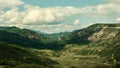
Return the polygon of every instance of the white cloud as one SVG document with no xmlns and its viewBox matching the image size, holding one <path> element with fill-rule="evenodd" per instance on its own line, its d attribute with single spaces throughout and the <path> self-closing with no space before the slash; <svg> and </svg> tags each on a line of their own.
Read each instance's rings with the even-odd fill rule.
<svg viewBox="0 0 120 68">
<path fill-rule="evenodd" d="M 71 16 L 71 15 L 79 13 L 80 10 L 73 7 L 53 7 L 45 8 L 36 7 L 32 8 L 28 8 L 30 9 L 26 11 L 26 14 L 23 20 L 23 23 L 26 24 L 50 24 L 52 22 L 59 22 L 63 21 L 66 17 Z"/>
<path fill-rule="evenodd" d="M 119 12 L 120 14 L 120 4 L 113 3 L 111 2 L 112 3 L 98 5 L 98 6 L 89 7 L 85 7 L 89 9 L 88 13 L 91 14 L 93 14 L 93 16 L 99 15 L 100 16 L 105 16 L 103 15 L 107 16 L 107 15 L 115 13 L 116 16 Z"/>
<path fill-rule="evenodd" d="M 23 24 L 28 24 L 32 25 L 36 24 L 34 25 L 38 24 L 36 25 L 40 24 L 38 25 L 47 24 L 58 24 L 66 19 L 66 18 L 76 14 L 76 15 L 80 16 L 91 17 L 95 18 L 99 17 L 103 17 L 111 14 L 117 15 L 116 16 L 120 14 L 119 4 L 111 3 L 107 3 L 109 4 L 104 4 L 96 6 L 86 7 L 82 8 L 68 7 L 53 7 L 43 8 L 36 6 L 34 6 L 26 4 L 22 7 L 25 7 L 26 9 L 25 11 L 21 12 L 16 9 L 12 9 L 8 11 L 4 12 L 1 12 L 0 15 L 0 21 L 5 22 L 13 23 L 17 23 L 19 22 Z M 13 3 L 17 3 L 15 4 L 8 4 L 12 6 L 17 6 L 23 4 L 21 3 L 24 3 L 19 0 L 14 0 Z M 15 5 L 17 4 L 18 2 L 18 5 Z M 4 2 L 3 0 L 0 3 L 3 1 Z"/>
<path fill-rule="evenodd" d="M 120 0 L 107 0 L 105 1 L 111 2 L 120 3 Z"/>
<path fill-rule="evenodd" d="M 27 4 L 26 4 L 20 0 L 0 0 L 0 25 L 15 26 L 26 28 L 38 30 L 44 30 L 45 32 L 54 33 L 52 32 L 65 31 L 72 31 L 72 30 L 80 28 L 81 20 L 78 19 L 83 17 L 88 19 L 89 18 L 97 20 L 99 19 L 100 20 L 96 22 L 103 20 L 98 18 L 103 18 L 105 19 L 111 17 L 112 20 L 112 17 L 117 17 L 116 21 L 120 21 L 120 2 L 119 4 L 118 0 L 112 0 L 108 2 L 110 3 L 98 5 L 96 6 L 92 6 L 80 8 L 76 8 L 71 6 L 65 7 L 47 7 L 42 8 L 38 6 L 34 6 Z M 63 23 L 68 17 L 72 17 L 74 15 L 80 17 L 76 19 L 77 18 L 72 18 L 74 22 L 67 22 L 70 23 L 70 24 L 67 24 Z M 19 7 L 16 6 L 18 6 L 21 5 L 26 9 L 23 11 L 18 11 Z M 10 7 L 11 9 L 12 10 L 5 11 L 1 10 L 7 7 Z M 73 25 L 69 25 L 71 24 L 72 24 Z"/>
<path fill-rule="evenodd" d="M 79 25 L 80 24 L 80 20 L 78 19 L 76 19 L 73 24 L 75 25 Z"/>
<path fill-rule="evenodd" d="M 17 9 L 13 9 L 5 12 L 2 12 L 4 13 L 0 15 L 0 23 L 5 24 L 20 24 L 23 16 L 24 14 L 24 12 L 18 12 L 18 10 Z"/>
<path fill-rule="evenodd" d="M 24 4 L 24 2 L 20 0 L 0 0 L 0 25 L 3 26 L 13 26 L 11 25 L 19 26 L 17 25 L 22 24 L 20 23 L 23 16 L 23 12 L 19 12 L 18 10 L 19 8 L 17 7 Z M 10 10 L 4 11 L 4 9 L 7 9 L 5 8 L 10 8 Z"/>
<path fill-rule="evenodd" d="M 80 16 L 84 16 L 96 18 L 99 17 L 106 17 L 110 15 L 111 14 L 113 14 L 117 16 L 120 14 L 119 4 L 111 3 L 107 3 L 109 4 L 104 4 L 96 6 L 86 7 L 82 8 L 68 7 L 55 7 L 41 8 L 37 6 L 36 7 L 32 6 L 28 5 L 30 6 L 27 6 L 28 11 L 27 9 L 26 14 L 27 15 L 25 15 L 23 20 L 21 21 L 25 24 L 54 24 L 52 23 L 57 24 L 54 22 L 61 22 L 65 20 L 66 18 L 76 14 Z"/>
<path fill-rule="evenodd" d="M 15 7 L 23 4 L 25 3 L 20 0 L 0 0 L 0 9 L 2 9 L 6 7 L 14 8 Z"/>
<path fill-rule="evenodd" d="M 120 22 L 120 18 L 117 18 L 116 21 L 119 22 Z"/>
</svg>

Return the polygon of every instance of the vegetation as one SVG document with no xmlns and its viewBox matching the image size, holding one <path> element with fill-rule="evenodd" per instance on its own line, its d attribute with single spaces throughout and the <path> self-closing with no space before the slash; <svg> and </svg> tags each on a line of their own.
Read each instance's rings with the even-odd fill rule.
<svg viewBox="0 0 120 68">
<path fill-rule="evenodd" d="M 20 29 L 16 27 L 0 27 L 0 67 L 5 68 L 120 68 L 120 41 L 120 28 L 120 24 L 95 24 L 85 28 L 71 32 L 60 33 L 52 34 L 40 34 L 34 31 L 33 31 L 26 29 Z"/>
<path fill-rule="evenodd" d="M 3 43 L 5 42 L 0 42 L 0 65 L 5 66 L 5 68 L 7 67 L 10 68 L 14 68 L 12 67 L 18 68 L 22 68 L 20 67 L 26 68 L 27 66 L 27 68 L 31 66 L 35 66 L 36 68 L 40 66 L 47 67 L 51 67 L 51 65 L 58 64 L 56 62 L 50 59 L 48 59 L 48 58 L 43 56 L 39 57 L 25 49 L 21 47 L 18 46 L 18 45 Z"/>
</svg>

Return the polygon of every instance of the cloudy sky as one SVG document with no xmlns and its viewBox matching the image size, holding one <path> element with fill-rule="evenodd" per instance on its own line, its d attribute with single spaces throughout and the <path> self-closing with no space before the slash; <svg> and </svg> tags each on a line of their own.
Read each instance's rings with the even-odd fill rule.
<svg viewBox="0 0 120 68">
<path fill-rule="evenodd" d="M 30 29 L 47 33 L 52 33 L 68 31 L 72 31 L 78 29 L 80 29 L 95 23 L 120 23 L 120 0 L 0 0 L 0 26 L 15 26 L 17 27 Z"/>
</svg>

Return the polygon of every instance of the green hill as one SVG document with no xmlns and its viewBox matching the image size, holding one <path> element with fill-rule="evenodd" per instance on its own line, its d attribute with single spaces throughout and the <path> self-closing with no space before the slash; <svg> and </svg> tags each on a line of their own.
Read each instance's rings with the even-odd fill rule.
<svg viewBox="0 0 120 68">
<path fill-rule="evenodd" d="M 4 31 L 0 31 L 0 41 L 3 42 L 11 44 L 16 44 L 24 47 L 35 48 L 42 48 L 42 46 L 46 46 L 44 44 L 38 41 L 33 40 L 28 38 L 29 37 L 24 37 L 19 35 L 15 33 L 11 33 Z"/>
<path fill-rule="evenodd" d="M 66 45 L 64 49 L 57 54 L 57 55 L 61 57 L 58 59 L 56 59 L 57 62 L 58 60 L 62 67 L 65 68 L 67 65 L 67 67 L 82 68 L 120 68 L 120 59 L 119 55 L 120 57 L 119 51 L 120 53 L 120 25 L 118 24 L 96 24 L 92 25 L 86 28 L 78 30 L 72 32 L 70 36 L 66 37 L 65 41 Z M 64 62 L 66 63 L 63 63 Z"/>
<path fill-rule="evenodd" d="M 43 35 L 34 31 L 29 30 L 25 29 L 21 29 L 16 27 L 0 27 L 0 41 L 3 41 L 7 43 L 11 43 L 19 45 L 25 47 L 31 48 L 44 49 L 49 49 L 58 50 L 64 47 L 64 45 L 63 44 L 59 44 L 57 41 L 49 42 L 52 40 L 48 37 L 46 37 Z"/>
<path fill-rule="evenodd" d="M 69 43 L 67 44 L 72 43 L 73 45 L 73 43 L 77 44 L 75 43 L 81 44 L 85 44 L 95 41 L 99 41 L 104 38 L 104 39 L 108 39 L 110 37 L 106 36 L 111 34 L 112 36 L 112 32 L 113 33 L 117 35 L 118 34 L 120 29 L 119 30 L 120 24 L 95 24 L 90 26 L 89 27 L 78 30 L 73 31 L 70 36 L 67 36 L 65 40 L 65 43 Z"/>
<path fill-rule="evenodd" d="M 26 29 L 22 29 L 15 27 L 0 27 L 0 31 L 5 31 L 11 33 L 15 33 L 21 36 L 26 37 L 33 40 L 37 41 L 42 42 L 46 41 L 47 38 L 41 34 L 37 32 L 30 30 Z"/>
<path fill-rule="evenodd" d="M 30 51 L 25 49 L 25 48 L 20 47 L 17 45 L 13 44 L 9 44 L 2 42 L 0 42 L 0 66 L 2 66 L 6 68 L 34 68 L 32 67 L 37 68 L 48 68 L 52 67 L 52 65 L 56 64 L 56 62 L 50 59 L 43 57 L 45 56 L 41 57 L 43 56 L 39 57 L 35 55 L 35 54 L 30 52 Z"/>
</svg>

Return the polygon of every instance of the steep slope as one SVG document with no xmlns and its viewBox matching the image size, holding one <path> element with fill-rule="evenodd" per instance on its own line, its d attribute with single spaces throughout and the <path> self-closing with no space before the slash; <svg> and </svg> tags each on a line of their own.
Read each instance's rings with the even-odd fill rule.
<svg viewBox="0 0 120 68">
<path fill-rule="evenodd" d="M 66 37 L 66 43 L 73 43 L 84 44 L 92 42 L 96 42 L 101 40 L 104 39 L 110 39 L 112 37 L 116 37 L 114 36 L 118 35 L 120 28 L 119 30 L 120 24 L 95 24 L 90 26 L 89 27 L 78 30 L 72 32 L 70 36 Z"/>
<path fill-rule="evenodd" d="M 11 44 L 16 44 L 24 47 L 35 48 L 41 48 L 46 45 L 44 45 L 44 44 L 38 41 L 33 40 L 26 37 L 21 36 L 15 33 L 11 33 L 4 31 L 0 31 L 0 41 L 3 42 Z"/>
<path fill-rule="evenodd" d="M 95 54 L 106 57 L 111 56 L 111 54 L 114 54 L 116 59 L 119 61 L 120 61 L 119 55 L 120 49 L 119 51 L 120 47 L 120 41 L 119 43 L 120 39 L 119 40 L 120 36 L 120 24 L 96 24 L 92 25 L 86 28 L 79 30 L 73 32 L 72 37 L 70 35 L 68 42 L 69 40 L 69 44 L 71 43 L 83 45 L 84 49 L 83 47 L 81 50 L 75 52 L 77 52 L 81 55 Z M 86 43 L 87 41 L 87 45 Z M 82 44 L 83 43 L 85 44 Z"/>
<path fill-rule="evenodd" d="M 37 32 L 26 29 L 22 29 L 15 27 L 0 27 L 0 41 L 5 41 L 3 42 L 15 44 L 25 47 L 33 48 L 42 49 L 49 49 L 58 50 L 63 48 L 65 46 L 62 44 L 60 44 L 56 41 L 51 41 L 51 38 L 47 37 L 46 37 L 43 35 Z"/>
<path fill-rule="evenodd" d="M 0 27 L 0 31 L 5 31 L 11 33 L 15 33 L 21 36 L 26 37 L 33 40 L 41 42 L 43 42 L 47 40 L 47 38 L 41 34 L 37 32 L 30 30 L 26 29 L 22 29 L 15 27 Z"/>
<path fill-rule="evenodd" d="M 93 25 L 83 29 L 72 32 L 71 36 L 68 36 L 66 41 L 67 43 L 64 49 L 60 51 L 57 55 L 57 56 L 61 57 L 54 60 L 58 61 L 59 61 L 59 62 L 63 68 L 71 67 L 76 68 L 120 68 L 120 56 L 119 58 L 120 54 L 119 55 L 120 51 L 120 24 L 95 24 Z M 62 62 L 67 62 L 65 63 Z"/>
</svg>

